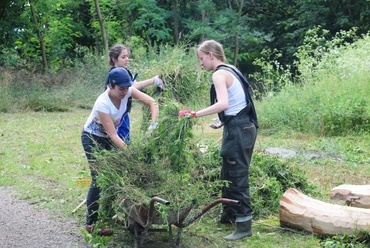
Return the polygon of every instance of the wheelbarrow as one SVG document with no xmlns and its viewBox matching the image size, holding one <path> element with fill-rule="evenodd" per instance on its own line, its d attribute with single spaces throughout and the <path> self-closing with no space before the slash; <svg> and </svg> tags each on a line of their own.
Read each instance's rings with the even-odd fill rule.
<svg viewBox="0 0 370 248">
<path fill-rule="evenodd" d="M 144 241 L 144 237 L 148 235 L 148 232 L 162 232 L 169 231 L 169 241 L 174 241 L 174 245 L 177 247 L 180 243 L 180 239 L 183 228 L 190 225 L 213 207 L 220 203 L 230 205 L 240 205 L 239 201 L 226 198 L 219 198 L 201 209 L 200 211 L 188 218 L 187 218 L 194 206 L 185 207 L 177 211 L 169 212 L 167 218 L 168 229 L 153 229 L 151 224 L 165 224 L 158 211 L 155 210 L 155 203 L 158 203 L 166 205 L 170 205 L 170 202 L 160 197 L 153 197 L 150 201 L 149 207 L 144 204 L 137 204 L 128 199 L 124 199 L 121 203 L 123 204 L 128 228 L 134 236 L 134 247 L 136 248 L 141 247 Z M 178 228 L 177 236 L 175 240 L 173 239 L 172 224 Z"/>
</svg>

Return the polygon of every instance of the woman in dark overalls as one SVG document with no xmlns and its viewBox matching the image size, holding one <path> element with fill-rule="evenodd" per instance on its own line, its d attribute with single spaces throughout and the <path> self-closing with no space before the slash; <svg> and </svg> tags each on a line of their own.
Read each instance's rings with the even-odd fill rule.
<svg viewBox="0 0 370 248">
<path fill-rule="evenodd" d="M 231 182 L 222 188 L 222 197 L 241 201 L 241 206 L 224 205 L 220 221 L 222 223 L 236 223 L 236 230 L 231 234 L 224 237 L 227 240 L 237 240 L 242 238 L 251 236 L 252 232 L 251 228 L 253 211 L 251 205 L 249 185 L 249 168 L 256 139 L 258 123 L 252 100 L 249 94 L 247 82 L 238 70 L 233 65 L 227 65 L 222 45 L 214 40 L 208 40 L 200 44 L 197 50 L 197 55 L 203 68 L 208 71 L 213 71 L 212 78 L 213 83 L 211 89 L 211 106 L 198 111 L 182 110 L 179 113 L 179 117 L 186 115 L 190 115 L 193 117 L 200 117 L 213 114 L 218 114 L 221 121 L 220 125 L 212 127 L 217 128 L 224 127 L 220 154 L 222 159 L 221 179 Z"/>
</svg>

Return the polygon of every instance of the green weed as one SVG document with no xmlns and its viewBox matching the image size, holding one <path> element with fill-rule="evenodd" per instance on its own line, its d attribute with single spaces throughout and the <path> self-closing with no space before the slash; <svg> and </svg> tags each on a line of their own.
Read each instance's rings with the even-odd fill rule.
<svg viewBox="0 0 370 248">
<path fill-rule="evenodd" d="M 368 133 L 370 122 L 369 118 L 370 112 L 368 96 L 370 92 L 369 76 L 365 69 L 369 59 L 366 51 L 370 51 L 370 37 L 366 36 L 350 45 L 344 41 L 349 37 L 354 38 L 352 32 L 338 34 L 337 38 L 331 41 L 325 40 L 324 36 L 317 35 L 319 31 L 315 30 L 307 36 L 307 44 L 301 47 L 297 55 L 299 63 L 297 63 L 299 74 L 295 82 L 287 83 L 283 89 L 272 97 L 265 97 L 259 106 L 258 111 L 263 128 L 294 129 L 299 132 L 311 133 L 323 136 L 330 136 L 347 135 L 353 133 Z"/>
</svg>

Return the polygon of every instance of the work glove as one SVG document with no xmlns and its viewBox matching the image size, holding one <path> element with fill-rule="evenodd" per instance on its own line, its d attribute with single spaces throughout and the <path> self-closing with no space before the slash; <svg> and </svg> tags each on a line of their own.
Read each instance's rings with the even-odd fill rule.
<svg viewBox="0 0 370 248">
<path fill-rule="evenodd" d="M 194 118 L 197 117 L 196 114 L 196 112 L 195 111 L 185 110 L 180 110 L 178 116 L 180 118 L 181 118 L 186 115 L 188 115 Z"/>
<path fill-rule="evenodd" d="M 151 137 L 153 130 L 157 128 L 158 126 L 158 122 L 152 122 L 149 126 L 148 128 L 147 137 Z"/>
<path fill-rule="evenodd" d="M 158 122 L 152 122 L 148 128 L 148 131 L 151 131 L 157 128 L 158 126 Z"/>
<path fill-rule="evenodd" d="M 190 115 L 191 113 L 191 111 L 189 110 L 180 110 L 178 114 L 178 117 L 181 118 L 186 115 Z"/>
<path fill-rule="evenodd" d="M 163 90 L 165 89 L 163 81 L 160 77 L 161 76 L 157 75 L 154 77 L 154 84 L 158 87 Z"/>
</svg>

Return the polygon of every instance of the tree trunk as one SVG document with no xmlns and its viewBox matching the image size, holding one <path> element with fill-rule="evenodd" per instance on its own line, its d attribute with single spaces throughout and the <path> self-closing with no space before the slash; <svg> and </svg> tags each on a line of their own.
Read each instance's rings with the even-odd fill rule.
<svg viewBox="0 0 370 248">
<path fill-rule="evenodd" d="M 236 67 L 237 65 L 237 63 L 239 51 L 239 33 L 238 31 L 235 35 L 235 43 L 234 54 L 233 63 Z M 242 16 L 242 12 L 244 4 L 244 0 L 240 0 L 239 2 L 238 0 L 239 6 L 238 13 L 238 17 L 240 20 Z"/>
<path fill-rule="evenodd" d="M 345 203 L 349 206 L 364 208 L 366 208 L 370 209 L 370 185 L 341 185 L 334 188 L 330 191 L 330 198 L 345 201 Z"/>
<path fill-rule="evenodd" d="M 29 0 L 29 2 L 31 13 L 32 18 L 37 35 L 40 45 L 41 52 L 42 58 L 42 63 L 44 72 L 46 71 L 48 66 L 46 56 L 46 52 L 45 43 L 43 38 L 42 33 L 39 27 L 39 23 L 37 17 L 35 13 L 34 5 L 32 0 Z"/>
<path fill-rule="evenodd" d="M 108 56 L 108 41 L 106 32 L 104 24 L 104 21 L 102 17 L 99 5 L 99 0 L 95 0 L 94 2 L 95 4 L 96 10 L 98 17 L 101 30 L 103 42 L 104 50 L 104 55 L 107 56 Z"/>
<path fill-rule="evenodd" d="M 303 230 L 317 234 L 331 236 L 345 234 L 360 236 L 360 230 L 370 231 L 370 210 L 326 203 L 307 196 L 298 190 L 290 188 L 286 191 L 280 201 L 280 222 L 281 226 Z"/>
<path fill-rule="evenodd" d="M 178 13 L 178 5 L 177 1 L 172 1 L 173 16 L 174 22 L 173 27 L 174 25 L 174 40 L 176 45 L 178 45 L 179 41 L 179 30 Z"/>
<path fill-rule="evenodd" d="M 201 11 L 201 19 L 202 27 L 203 27 L 205 26 L 206 16 L 207 13 L 206 12 L 203 8 Z M 204 36 L 205 36 L 203 32 L 202 32 L 200 36 L 200 41 L 203 41 L 204 40 Z"/>
</svg>

